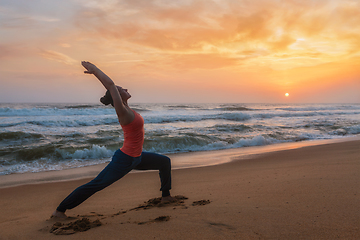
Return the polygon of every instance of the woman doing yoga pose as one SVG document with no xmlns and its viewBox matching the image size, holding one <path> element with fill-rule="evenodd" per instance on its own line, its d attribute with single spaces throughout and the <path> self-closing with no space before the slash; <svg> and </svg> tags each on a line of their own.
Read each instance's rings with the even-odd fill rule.
<svg viewBox="0 0 360 240">
<path fill-rule="evenodd" d="M 115 152 L 110 163 L 100 172 L 98 176 L 89 182 L 77 188 L 62 201 L 52 215 L 56 217 L 66 218 L 65 211 L 73 208 L 79 205 L 96 192 L 101 190 L 110 185 L 121 178 L 133 169 L 142 170 L 159 170 L 160 179 L 161 181 L 162 201 L 167 202 L 175 199 L 170 196 L 171 182 L 171 163 L 169 157 L 158 154 L 143 151 L 144 133 L 144 121 L 140 114 L 130 108 L 127 101 L 132 97 L 126 89 L 115 85 L 112 80 L 92 63 L 83 61 L 82 65 L 86 70 L 84 73 L 95 75 L 107 90 L 106 95 L 99 100 L 106 105 L 110 104 L 115 108 L 118 119 L 124 133 L 124 142 L 122 147 Z"/>
</svg>

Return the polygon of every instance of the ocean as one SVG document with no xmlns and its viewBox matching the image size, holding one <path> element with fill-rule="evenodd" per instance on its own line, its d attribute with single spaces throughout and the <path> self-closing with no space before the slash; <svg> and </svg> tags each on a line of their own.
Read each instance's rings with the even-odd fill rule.
<svg viewBox="0 0 360 240">
<path fill-rule="evenodd" d="M 360 104 L 224 104 L 147 104 L 130 104 L 130 107 L 142 115 L 145 121 L 145 135 L 144 150 L 163 154 L 204 151 L 270 145 L 278 143 L 306 141 L 352 137 L 360 135 Z M 114 152 L 122 146 L 123 134 L 114 109 L 98 104 L 9 104 L 1 103 L 0 108 L 0 175 L 19 173 L 48 171 L 82 167 L 109 162 Z M 181 162 L 176 164 L 181 167 Z"/>
</svg>

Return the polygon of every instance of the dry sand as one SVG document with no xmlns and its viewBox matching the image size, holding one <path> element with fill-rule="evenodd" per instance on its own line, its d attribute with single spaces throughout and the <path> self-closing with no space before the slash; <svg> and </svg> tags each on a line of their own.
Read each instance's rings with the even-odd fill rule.
<svg viewBox="0 0 360 240">
<path fill-rule="evenodd" d="M 157 172 L 148 172 L 129 174 L 106 189 L 94 195 L 75 209 L 67 211 L 69 219 L 63 220 L 48 218 L 61 200 L 75 188 L 90 179 L 25 185 L 0 189 L 0 239 L 145 239 L 360 239 L 360 141 L 350 141 L 263 154 L 252 159 L 235 161 L 221 165 L 197 168 L 173 170 L 173 186 L 172 195 L 178 195 L 178 202 L 164 205 L 158 203 L 158 199 L 152 199 L 159 195 L 159 180 Z"/>
</svg>

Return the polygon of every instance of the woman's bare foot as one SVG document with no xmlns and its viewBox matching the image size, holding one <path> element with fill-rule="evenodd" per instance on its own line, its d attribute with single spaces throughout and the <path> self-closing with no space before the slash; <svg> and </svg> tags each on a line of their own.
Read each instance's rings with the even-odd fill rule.
<svg viewBox="0 0 360 240">
<path fill-rule="evenodd" d="M 52 217 L 61 218 L 67 218 L 67 217 L 64 212 L 62 212 L 55 210 L 52 214 L 51 218 Z"/>
<path fill-rule="evenodd" d="M 171 196 L 166 196 L 168 197 L 162 197 L 161 202 L 162 203 L 168 203 L 175 202 L 178 200 L 176 198 Z"/>
</svg>

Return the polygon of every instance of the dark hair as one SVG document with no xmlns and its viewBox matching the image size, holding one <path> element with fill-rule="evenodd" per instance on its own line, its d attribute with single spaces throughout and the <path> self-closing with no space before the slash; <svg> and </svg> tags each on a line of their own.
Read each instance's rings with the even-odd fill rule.
<svg viewBox="0 0 360 240">
<path fill-rule="evenodd" d="M 104 104 L 105 105 L 109 105 L 110 103 L 113 107 L 114 106 L 112 97 L 109 90 L 107 90 L 104 96 L 100 98 L 100 102 Z"/>
</svg>

